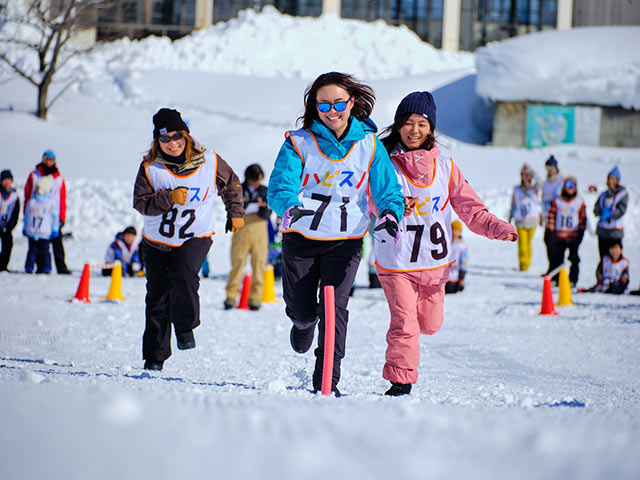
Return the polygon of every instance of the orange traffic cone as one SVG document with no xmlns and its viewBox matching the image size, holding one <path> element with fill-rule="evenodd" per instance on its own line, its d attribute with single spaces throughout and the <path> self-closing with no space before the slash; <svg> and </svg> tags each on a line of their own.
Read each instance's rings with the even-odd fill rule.
<svg viewBox="0 0 640 480">
<path fill-rule="evenodd" d="M 557 315 L 554 304 L 552 290 L 551 280 L 549 275 L 544 275 L 542 298 L 541 308 L 540 315 Z"/>
<path fill-rule="evenodd" d="M 89 295 L 90 273 L 90 266 L 87 262 L 84 266 L 80 281 L 78 287 L 75 297 L 69 300 L 71 302 L 75 301 L 79 301 L 87 303 L 90 303 Z"/>
<path fill-rule="evenodd" d="M 243 283 L 241 292 L 241 296 L 239 304 L 237 307 L 239 309 L 250 310 L 248 303 L 249 296 L 251 287 L 252 278 L 250 273 L 246 273 L 243 279 Z"/>
</svg>

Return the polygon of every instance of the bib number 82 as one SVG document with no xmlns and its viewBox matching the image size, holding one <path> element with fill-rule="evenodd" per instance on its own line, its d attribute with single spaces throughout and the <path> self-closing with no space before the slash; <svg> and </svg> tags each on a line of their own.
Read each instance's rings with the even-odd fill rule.
<svg viewBox="0 0 640 480">
<path fill-rule="evenodd" d="M 178 217 L 178 212 L 177 208 L 173 208 L 164 214 L 163 213 L 162 221 L 159 228 L 159 233 L 163 236 L 169 238 L 174 237 L 176 227 L 175 222 Z M 194 222 L 196 218 L 194 209 L 186 209 L 182 211 L 181 218 L 189 217 L 186 222 L 178 231 L 178 237 L 182 239 L 194 237 L 194 232 L 187 232 L 187 230 Z"/>
</svg>

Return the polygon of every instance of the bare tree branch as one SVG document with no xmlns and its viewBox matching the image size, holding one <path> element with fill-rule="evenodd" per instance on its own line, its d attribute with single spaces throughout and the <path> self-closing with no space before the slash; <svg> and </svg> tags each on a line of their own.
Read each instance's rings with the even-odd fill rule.
<svg viewBox="0 0 640 480">
<path fill-rule="evenodd" d="M 27 80 L 35 86 L 38 86 L 38 82 L 33 79 L 25 72 L 17 66 L 9 59 L 8 59 L 4 53 L 0 53 L 0 59 L 4 61 L 12 70 L 22 77 Z"/>
</svg>

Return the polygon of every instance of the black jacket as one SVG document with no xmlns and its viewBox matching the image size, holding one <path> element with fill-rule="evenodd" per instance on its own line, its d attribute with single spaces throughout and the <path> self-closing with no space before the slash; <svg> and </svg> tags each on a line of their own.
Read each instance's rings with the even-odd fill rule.
<svg viewBox="0 0 640 480">
<path fill-rule="evenodd" d="M 267 187 L 261 184 L 256 190 L 252 191 L 249 186 L 246 180 L 242 185 L 244 205 L 245 214 L 248 211 L 256 213 L 261 218 L 268 219 L 271 211 L 268 207 L 260 206 L 256 212 L 255 211 L 255 205 L 252 209 L 249 204 L 257 204 L 259 199 L 266 203 L 267 199 Z"/>
</svg>

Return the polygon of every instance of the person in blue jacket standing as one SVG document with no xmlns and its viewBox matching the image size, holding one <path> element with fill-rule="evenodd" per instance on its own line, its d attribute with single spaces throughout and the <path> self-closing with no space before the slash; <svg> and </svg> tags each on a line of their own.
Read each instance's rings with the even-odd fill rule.
<svg viewBox="0 0 640 480">
<path fill-rule="evenodd" d="M 283 220 L 280 229 L 282 233 L 283 293 L 287 315 L 293 322 L 289 339 L 295 352 L 303 354 L 309 350 L 313 342 L 316 325 L 319 329 L 315 367 L 312 379 L 314 392 L 321 391 L 324 348 L 324 286 L 333 286 L 335 293 L 335 347 L 332 390 L 336 396 L 340 395 L 338 388 L 341 361 L 345 354 L 349 293 L 361 259 L 362 239 L 368 231 L 367 196 L 371 194 L 380 213 L 375 230 L 385 229 L 397 241 L 400 235 L 398 223 L 404 212 L 404 197 L 385 148 L 375 134 L 378 128 L 369 118 L 375 102 L 374 91 L 346 73 L 330 72 L 319 76 L 304 93 L 305 113 L 297 120 L 303 124 L 301 129 L 285 132 L 285 141 L 278 154 L 268 185 L 268 203 Z"/>
</svg>

